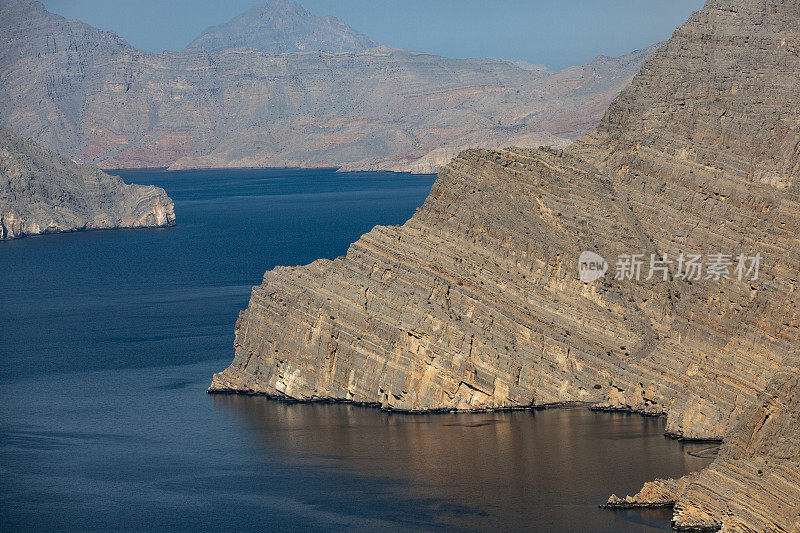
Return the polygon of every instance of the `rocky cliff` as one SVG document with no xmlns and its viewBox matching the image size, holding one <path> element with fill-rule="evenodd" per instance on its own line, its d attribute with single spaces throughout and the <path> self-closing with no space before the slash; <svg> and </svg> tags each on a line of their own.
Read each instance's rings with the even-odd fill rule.
<svg viewBox="0 0 800 533">
<path fill-rule="evenodd" d="M 682 438 L 724 439 L 724 448 L 712 466 L 691 479 L 644 488 L 659 503 L 676 503 L 675 526 L 753 531 L 798 531 L 800 480 L 796 381 L 800 340 L 800 8 L 799 0 L 711 0 L 646 61 L 631 85 L 615 99 L 597 128 L 565 150 L 541 149 L 467 150 L 444 168 L 424 205 L 401 227 L 377 227 L 353 244 L 343 258 L 268 271 L 237 321 L 234 362 L 214 378 L 209 391 L 257 393 L 303 400 L 335 400 L 361 402 L 399 410 L 514 408 L 572 401 L 666 417 L 669 434 Z M 629 253 L 670 260 L 655 279 L 613 274 L 588 284 L 579 279 L 578 260 L 582 251 L 592 251 L 613 262 Z M 706 259 L 720 253 L 731 263 L 725 275 L 716 276 L 710 261 L 700 276 L 691 275 L 685 259 L 696 252 Z M 760 258 L 758 275 L 737 276 L 732 260 L 740 255 Z"/>
<path fill-rule="evenodd" d="M 533 66 L 488 59 L 452 59 L 378 46 L 340 23 L 310 15 L 296 4 L 271 1 L 221 26 L 208 30 L 185 51 L 150 54 L 138 51 L 117 36 L 47 12 L 40 3 L 30 0 L 1 0 L 0 9 L 0 123 L 70 158 L 98 164 L 106 168 L 164 166 L 175 168 L 239 166 L 338 166 L 349 170 L 380 169 L 431 172 L 448 162 L 458 151 L 471 146 L 564 146 L 598 123 L 610 101 L 626 86 L 653 48 L 616 59 L 601 57 L 586 65 L 555 73 Z"/>
<path fill-rule="evenodd" d="M 644 488 L 636 494 L 622 499 L 613 494 L 606 505 L 611 508 L 675 506 L 673 525 L 678 530 L 737 531 L 800 531 L 800 461 L 797 456 L 800 445 L 800 376 L 794 366 L 775 375 L 766 389 L 735 423 L 720 451 L 717 460 L 708 468 L 680 479 L 659 480 L 645 484 Z"/>
<path fill-rule="evenodd" d="M 174 223 L 173 203 L 162 188 L 124 183 L 120 178 L 106 174 L 93 165 L 78 165 L 42 148 L 31 141 L 0 127 L 0 241 L 29 235 L 82 230 L 166 226 Z"/>
</svg>

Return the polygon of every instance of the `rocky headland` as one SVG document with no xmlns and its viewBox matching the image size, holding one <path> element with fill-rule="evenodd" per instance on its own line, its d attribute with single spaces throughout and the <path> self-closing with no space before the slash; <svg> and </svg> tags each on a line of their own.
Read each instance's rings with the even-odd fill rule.
<svg viewBox="0 0 800 533">
<path fill-rule="evenodd" d="M 162 188 L 125 183 L 119 177 L 108 175 L 93 165 L 80 165 L 61 157 L 10 131 L 0 128 L 0 240 L 19 238 L 28 235 L 98 229 L 156 227 L 174 224 L 175 219 L 173 203 Z"/>
<path fill-rule="evenodd" d="M 648 484 L 638 496 L 610 501 L 620 505 L 674 505 L 674 527 L 737 531 L 800 531 L 800 429 L 797 381 L 800 365 L 800 0 L 711 0 L 646 61 L 632 83 L 611 104 L 599 126 L 566 149 L 467 149 L 442 169 L 425 204 L 403 226 L 376 227 L 352 245 L 345 256 L 300 267 L 280 267 L 266 273 L 236 324 L 235 356 L 231 366 L 214 376 L 209 392 L 236 392 L 302 400 L 352 401 L 403 411 L 504 409 L 580 401 L 599 407 L 667 417 L 668 433 L 679 438 L 723 440 L 719 456 L 708 469 L 685 478 Z M 676 259 L 682 253 L 761 254 L 758 279 L 687 279 L 675 263 L 668 266 L 665 280 L 603 278 L 587 284 L 578 277 L 578 256 L 590 250 L 610 260 L 633 253 Z"/>
<path fill-rule="evenodd" d="M 169 166 L 174 169 L 206 167 L 331 166 L 352 170 L 370 169 L 433 172 L 467 147 L 565 146 L 598 123 L 610 101 L 627 85 L 653 47 L 618 58 L 599 57 L 589 63 L 554 73 L 535 65 L 491 59 L 454 59 L 380 46 L 334 17 L 315 17 L 293 1 L 271 0 L 222 25 L 208 29 L 184 50 L 154 54 L 139 51 L 115 34 L 55 15 L 34 0 L 1 0 L 0 11 L 0 124 L 66 157 L 106 168 Z"/>
</svg>

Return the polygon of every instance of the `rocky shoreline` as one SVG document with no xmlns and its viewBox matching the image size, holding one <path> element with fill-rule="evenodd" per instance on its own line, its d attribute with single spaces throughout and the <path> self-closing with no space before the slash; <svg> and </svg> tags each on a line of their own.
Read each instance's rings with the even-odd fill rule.
<svg viewBox="0 0 800 533">
<path fill-rule="evenodd" d="M 266 399 L 291 403 L 352 405 L 371 408 L 376 408 L 382 411 L 399 414 L 410 414 L 477 413 L 519 411 L 533 411 L 551 409 L 566 409 L 583 408 L 592 411 L 636 415 L 651 418 L 667 418 L 666 414 L 650 414 L 635 410 L 618 407 L 613 408 L 583 401 L 564 401 L 527 405 L 512 405 L 501 407 L 473 408 L 448 408 L 404 409 L 384 405 L 379 402 L 361 402 L 356 400 L 333 397 L 305 398 L 297 398 L 284 394 L 267 392 L 255 390 L 245 390 L 219 387 L 212 385 L 206 390 L 207 394 L 216 395 L 247 396 L 262 397 Z M 691 442 L 705 442 L 718 444 L 722 443 L 722 439 L 698 438 L 687 437 L 681 434 L 665 431 L 664 436 L 673 440 Z M 695 455 L 700 458 L 704 455 Z"/>
<path fill-rule="evenodd" d="M 320 404 L 333 404 L 352 405 L 371 408 L 376 408 L 382 411 L 399 414 L 415 415 L 415 414 L 470 413 L 505 412 L 514 411 L 532 411 L 563 408 L 584 408 L 595 411 L 612 412 L 665 418 L 661 415 L 648 415 L 628 410 L 599 408 L 590 402 L 576 401 L 569 401 L 530 405 L 515 405 L 500 407 L 456 409 L 450 408 L 406 409 L 399 409 L 383 405 L 379 402 L 361 402 L 350 399 L 345 399 L 333 397 L 307 398 L 299 399 L 283 394 L 277 394 L 261 391 L 218 388 L 212 386 L 205 390 L 207 394 L 216 395 L 247 396 L 262 397 L 271 400 L 293 403 Z M 679 440 L 696 440 L 694 439 L 675 439 Z M 697 439 L 702 442 L 707 439 Z"/>
<path fill-rule="evenodd" d="M 0 241 L 9 241 L 19 239 L 54 235 L 68 233 L 78 233 L 90 231 L 119 231 L 154 228 L 163 228 L 172 227 L 176 225 L 175 221 L 137 225 L 110 226 L 104 227 L 46 227 L 43 232 L 38 224 L 34 224 L 32 228 L 27 226 L 5 225 L 5 221 L 0 217 Z"/>
<path fill-rule="evenodd" d="M 162 188 L 125 183 L 118 177 L 109 175 L 92 165 L 79 165 L 48 151 L 30 140 L 0 128 L 0 241 L 30 236 L 67 232 L 109 229 L 122 229 L 171 226 L 175 224 L 174 203 Z"/>
</svg>

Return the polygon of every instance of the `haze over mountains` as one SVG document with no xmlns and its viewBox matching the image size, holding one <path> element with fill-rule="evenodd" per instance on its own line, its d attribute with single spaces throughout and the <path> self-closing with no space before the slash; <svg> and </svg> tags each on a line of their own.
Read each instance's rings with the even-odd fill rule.
<svg viewBox="0 0 800 533">
<path fill-rule="evenodd" d="M 226 23 L 208 28 L 199 37 L 189 44 L 188 48 L 198 47 L 209 52 L 216 52 L 233 48 L 248 48 L 269 53 L 316 51 L 336 53 L 351 52 L 359 52 L 379 45 L 362 33 L 354 30 L 341 20 L 332 16 L 322 17 L 313 15 L 297 3 L 283 0 L 273 0 L 254 7 Z"/>
<path fill-rule="evenodd" d="M 553 73 L 534 65 L 491 59 L 452 59 L 380 46 L 334 17 L 314 17 L 297 4 L 281 0 L 267 2 L 222 25 L 207 29 L 184 51 L 151 54 L 136 50 L 117 35 L 48 12 L 33 0 L 4 0 L 0 6 L 0 35 L 4 43 L 0 56 L 0 123 L 68 157 L 108 167 L 337 166 L 350 170 L 374 169 L 434 171 L 464 147 L 564 145 L 599 122 L 608 103 L 628 82 L 654 47 L 616 59 L 600 57 L 586 65 Z"/>
</svg>

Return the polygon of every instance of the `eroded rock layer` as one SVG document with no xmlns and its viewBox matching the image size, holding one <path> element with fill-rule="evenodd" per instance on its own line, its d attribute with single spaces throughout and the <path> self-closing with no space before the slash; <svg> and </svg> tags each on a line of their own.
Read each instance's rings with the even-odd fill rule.
<svg viewBox="0 0 800 533">
<path fill-rule="evenodd" d="M 259 393 L 303 400 L 348 400 L 404 410 L 507 408 L 570 401 L 589 401 L 602 408 L 667 415 L 669 433 L 686 438 L 722 439 L 727 443 L 719 458 L 693 481 L 661 483 L 681 498 L 660 492 L 661 501 L 677 501 L 675 526 L 762 531 L 796 529 L 799 456 L 797 408 L 792 380 L 800 373 L 796 353 L 800 340 L 800 104 L 800 0 L 713 0 L 689 19 L 644 65 L 630 87 L 614 101 L 599 127 L 566 150 L 464 151 L 442 170 L 427 200 L 410 221 L 399 227 L 377 227 L 353 244 L 343 258 L 269 271 L 237 321 L 234 362 L 214 377 L 210 391 Z M 591 250 L 614 262 L 620 253 L 675 258 L 684 253 L 761 256 L 759 278 L 683 279 L 674 263 L 665 279 L 617 279 L 612 275 L 590 284 L 578 278 L 578 256 Z M 765 431 L 754 423 L 766 400 L 781 421 L 779 429 Z M 768 482 L 755 483 L 759 462 L 769 462 Z"/>
<path fill-rule="evenodd" d="M 166 226 L 174 223 L 174 203 L 160 187 L 124 183 L 119 177 L 107 175 L 94 165 L 80 165 L 60 157 L 28 140 L 0 127 L 0 240 L 4 240 L 39 234 L 84 230 Z"/>
</svg>

